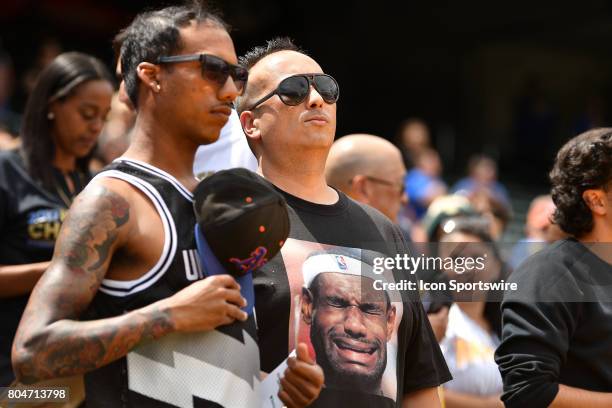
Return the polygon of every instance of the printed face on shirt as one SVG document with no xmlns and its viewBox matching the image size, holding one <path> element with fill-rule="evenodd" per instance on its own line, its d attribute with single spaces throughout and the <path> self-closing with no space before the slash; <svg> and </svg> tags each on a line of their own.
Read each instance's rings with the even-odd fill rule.
<svg viewBox="0 0 612 408">
<path fill-rule="evenodd" d="M 310 338 L 316 354 L 317 363 L 324 369 L 326 386 L 342 388 L 358 387 L 362 392 L 379 393 L 381 381 L 387 362 L 387 344 L 392 334 L 395 321 L 396 311 L 383 292 L 374 290 L 371 285 L 363 285 L 362 277 L 338 273 L 321 273 L 312 282 L 309 288 L 304 288 L 302 294 L 302 308 L 303 320 L 310 325 Z"/>
</svg>

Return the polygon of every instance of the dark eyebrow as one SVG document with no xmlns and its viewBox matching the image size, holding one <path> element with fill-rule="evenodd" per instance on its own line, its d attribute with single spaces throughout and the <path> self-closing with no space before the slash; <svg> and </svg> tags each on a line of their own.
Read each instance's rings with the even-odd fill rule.
<svg viewBox="0 0 612 408">
<path fill-rule="evenodd" d="M 338 295 L 329 295 L 331 296 L 326 296 L 325 298 L 327 302 L 335 302 L 333 303 L 344 305 L 342 306 L 348 305 L 351 303 L 343 297 Z"/>
<path fill-rule="evenodd" d="M 369 309 L 367 310 L 376 309 L 381 309 L 382 311 L 382 303 L 380 302 L 365 302 L 367 303 L 362 303 L 359 305 L 360 309 L 364 310 Z"/>
</svg>

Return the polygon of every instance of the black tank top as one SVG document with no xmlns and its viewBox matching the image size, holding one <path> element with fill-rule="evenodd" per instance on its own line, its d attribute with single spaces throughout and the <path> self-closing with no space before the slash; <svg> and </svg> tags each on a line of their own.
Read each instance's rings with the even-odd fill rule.
<svg viewBox="0 0 612 408">
<path fill-rule="evenodd" d="M 87 407 L 255 407 L 259 406 L 257 393 L 259 382 L 259 354 L 256 338 L 255 321 L 252 314 L 246 323 L 238 322 L 209 332 L 197 333 L 174 333 L 157 340 L 141 343 L 125 357 L 85 375 Z M 104 280 L 84 317 L 89 320 L 111 317 L 140 308 L 173 295 L 191 283 L 204 277 L 197 253 L 194 234 L 195 218 L 193 207 L 193 195 L 171 175 L 146 163 L 129 159 L 121 159 L 112 163 L 94 178 L 107 177 L 121 179 L 141 191 L 154 205 L 163 223 L 164 243 L 162 254 L 154 267 L 138 279 L 129 281 Z"/>
</svg>

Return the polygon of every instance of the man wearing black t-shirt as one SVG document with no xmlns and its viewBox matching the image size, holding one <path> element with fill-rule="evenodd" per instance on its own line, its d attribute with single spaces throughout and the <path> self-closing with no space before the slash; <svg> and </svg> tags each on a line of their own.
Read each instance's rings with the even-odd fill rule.
<svg viewBox="0 0 612 408">
<path fill-rule="evenodd" d="M 518 285 L 516 292 L 506 292 L 502 306 L 503 330 L 501 344 L 496 352 L 496 359 L 505 384 L 502 399 L 507 407 L 612 407 L 612 168 L 612 128 L 602 128 L 586 132 L 569 141 L 559 152 L 551 174 L 552 197 L 556 207 L 554 222 L 573 238 L 559 241 L 528 259 L 513 274 L 510 280 Z"/>
<path fill-rule="evenodd" d="M 320 66 L 287 39 L 275 39 L 248 52 L 240 62 L 250 70 L 248 88 L 237 101 L 237 108 L 249 144 L 258 160 L 260 172 L 282 192 L 288 202 L 291 227 L 289 238 L 279 254 L 254 275 L 257 318 L 262 370 L 270 372 L 279 366 L 295 348 L 296 343 L 306 342 L 318 363 L 323 363 L 310 340 L 307 325 L 300 324 L 300 296 L 310 277 L 302 268 L 309 254 L 318 250 L 334 253 L 338 251 L 375 251 L 390 257 L 408 252 L 400 231 L 383 215 L 370 207 L 358 203 L 327 185 L 324 172 L 326 159 L 334 138 L 339 89 L 335 79 L 323 73 Z M 403 403 L 419 407 L 431 407 L 440 405 L 436 387 L 451 378 L 420 301 L 403 292 L 391 299 L 396 310 L 386 348 L 387 361 L 380 385 L 374 391 L 357 387 L 348 387 L 327 382 L 313 406 L 322 407 L 400 407 Z M 363 352 L 375 351 L 356 348 L 349 352 L 346 342 L 335 341 L 329 344 L 332 353 L 345 356 L 348 363 L 354 365 L 367 359 Z M 341 256 L 328 261 L 328 271 L 347 272 L 351 267 L 349 258 Z M 351 314 L 358 305 L 358 299 L 352 299 L 347 307 Z M 328 297 L 328 307 L 337 307 L 338 298 Z M 351 329 L 334 326 L 345 336 Z M 358 321 L 363 323 L 363 316 L 355 315 Z M 281 380 L 283 390 L 289 385 Z M 392 278 L 401 279 L 397 271 Z"/>
</svg>

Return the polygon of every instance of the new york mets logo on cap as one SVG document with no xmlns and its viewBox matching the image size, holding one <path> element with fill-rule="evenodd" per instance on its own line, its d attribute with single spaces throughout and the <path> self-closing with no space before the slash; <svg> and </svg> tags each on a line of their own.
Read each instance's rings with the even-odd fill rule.
<svg viewBox="0 0 612 408">
<path fill-rule="evenodd" d="M 259 268 L 269 260 L 265 257 L 268 252 L 267 248 L 260 246 L 251 252 L 251 256 L 243 260 L 235 257 L 230 258 L 229 262 L 233 263 L 240 272 L 242 274 L 250 273 Z"/>
</svg>

